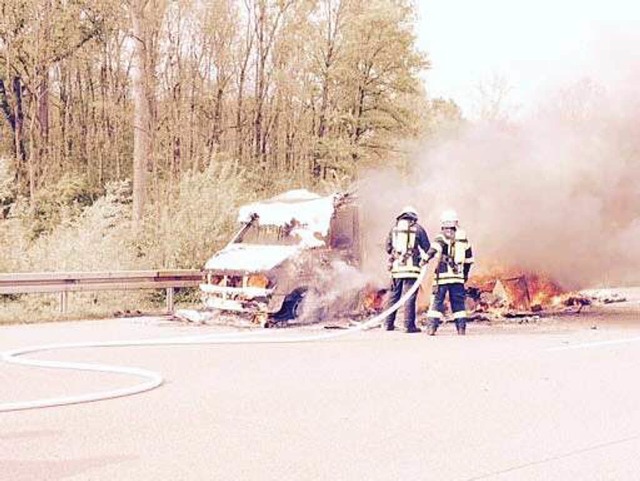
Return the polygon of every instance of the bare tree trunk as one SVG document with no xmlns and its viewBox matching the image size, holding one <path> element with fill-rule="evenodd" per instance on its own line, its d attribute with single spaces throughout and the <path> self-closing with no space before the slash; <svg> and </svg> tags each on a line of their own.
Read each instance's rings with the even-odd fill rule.
<svg viewBox="0 0 640 481">
<path fill-rule="evenodd" d="M 214 154 L 220 150 L 221 138 L 224 129 L 222 127 L 222 114 L 223 116 L 222 108 L 224 93 L 224 89 L 221 85 L 221 81 L 218 79 L 218 87 L 216 93 L 215 106 L 214 108 L 213 123 L 209 140 L 209 163 L 212 161 Z"/>
<path fill-rule="evenodd" d="M 255 23 L 257 43 L 256 56 L 255 103 L 256 103 L 254 119 L 254 136 L 253 140 L 254 144 L 254 158 L 260 163 L 262 159 L 261 153 L 262 147 L 262 131 L 263 109 L 265 86 L 265 69 L 266 55 L 265 34 L 266 12 L 266 6 L 264 0 L 258 0 Z"/>
<path fill-rule="evenodd" d="M 342 21 L 345 5 L 342 0 L 338 0 L 335 6 L 332 0 L 327 0 L 324 6 L 326 10 L 327 19 L 325 45 L 326 50 L 324 54 L 322 69 L 322 87 L 321 102 L 317 135 L 321 140 L 326 135 L 327 129 L 327 116 L 329 104 L 329 87 L 332 70 L 335 61 L 336 49 L 336 37 L 342 26 Z"/>
<path fill-rule="evenodd" d="M 37 75 L 39 79 L 38 90 L 38 121 L 40 129 L 41 143 L 41 158 L 45 156 L 48 150 L 49 136 L 49 68 L 43 65 L 38 68 Z"/>
<path fill-rule="evenodd" d="M 144 0 L 134 0 L 131 6 L 131 17 L 133 29 L 134 45 L 133 94 L 134 109 L 133 126 L 134 131 L 133 168 L 133 211 L 134 229 L 138 229 L 144 216 L 146 200 L 147 178 L 147 172 L 151 146 L 150 117 L 150 109 L 147 76 L 148 72 L 147 57 L 147 37 L 144 25 L 144 11 L 148 2 Z"/>
<path fill-rule="evenodd" d="M 15 104 L 13 107 L 9 101 L 9 96 L 3 79 L 0 79 L 0 108 L 9 124 L 13 135 L 13 146 L 16 176 L 15 178 L 17 185 L 21 185 L 25 177 L 24 167 L 26 160 L 26 150 L 22 133 L 24 120 L 22 102 L 22 89 L 19 77 L 14 77 L 11 86 L 12 92 L 15 99 Z"/>
<path fill-rule="evenodd" d="M 17 163 L 16 168 L 18 179 L 18 184 L 24 181 L 26 176 L 25 167 L 27 156 L 23 132 L 24 132 L 24 121 L 23 98 L 21 79 L 16 76 L 13 79 L 13 91 L 15 98 L 15 110 L 14 117 L 15 121 L 14 134 L 14 143 Z"/>
<path fill-rule="evenodd" d="M 236 139 L 238 160 L 242 161 L 244 153 L 244 119 L 243 110 L 244 90 L 246 78 L 246 72 L 250 49 L 248 49 L 241 68 L 239 74 L 236 119 L 236 124 L 237 134 Z"/>
<path fill-rule="evenodd" d="M 244 91 L 251 52 L 253 48 L 254 35 L 255 31 L 251 25 L 252 18 L 251 11 L 251 6 L 248 0 L 245 0 L 245 6 L 247 10 L 247 19 L 245 35 L 244 34 L 245 41 L 238 74 L 238 88 L 236 112 L 236 153 L 239 162 L 242 162 L 244 157 L 245 138 L 244 119 Z"/>
</svg>

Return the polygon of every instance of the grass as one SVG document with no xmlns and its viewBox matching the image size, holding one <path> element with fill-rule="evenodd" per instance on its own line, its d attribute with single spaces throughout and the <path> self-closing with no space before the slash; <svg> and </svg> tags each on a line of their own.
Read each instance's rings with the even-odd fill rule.
<svg viewBox="0 0 640 481">
<path fill-rule="evenodd" d="M 0 324 L 23 324 L 88 319 L 97 319 L 146 315 L 160 316 L 167 314 L 166 309 L 164 290 L 139 290 L 129 291 L 71 292 L 67 294 L 67 313 L 61 313 L 61 294 L 25 294 L 17 296 L 0 296 Z M 199 308 L 200 304 L 197 298 L 197 288 L 184 289 L 176 295 L 174 305 L 176 310 L 182 308 Z"/>
</svg>

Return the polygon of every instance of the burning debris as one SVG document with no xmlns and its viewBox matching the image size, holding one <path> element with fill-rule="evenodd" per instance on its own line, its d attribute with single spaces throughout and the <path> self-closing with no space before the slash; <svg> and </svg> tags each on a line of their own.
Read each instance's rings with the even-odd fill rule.
<svg viewBox="0 0 640 481">
<path fill-rule="evenodd" d="M 477 317 L 489 320 L 493 318 L 521 319 L 552 314 L 571 313 L 579 313 L 586 307 L 596 304 L 606 304 L 614 302 L 623 302 L 627 299 L 619 293 L 608 290 L 602 290 L 578 292 L 568 292 L 551 279 L 539 274 L 512 273 L 508 274 L 477 276 L 470 280 L 467 291 L 468 299 L 468 309 Z"/>
<path fill-rule="evenodd" d="M 363 290 L 361 294 L 361 299 L 358 304 L 358 314 L 363 316 L 374 315 L 382 311 L 384 307 L 388 290 L 385 288 L 379 288 L 369 284 Z"/>
<path fill-rule="evenodd" d="M 468 296 L 471 302 L 470 310 L 478 312 L 486 312 L 490 310 L 502 312 L 539 312 L 549 308 L 564 292 L 562 288 L 552 280 L 536 274 L 515 274 L 499 275 L 474 276 L 468 284 Z"/>
</svg>

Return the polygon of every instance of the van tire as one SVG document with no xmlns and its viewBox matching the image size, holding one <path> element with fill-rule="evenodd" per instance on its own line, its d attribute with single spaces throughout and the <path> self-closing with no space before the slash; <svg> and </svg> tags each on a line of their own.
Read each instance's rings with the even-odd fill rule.
<svg viewBox="0 0 640 481">
<path fill-rule="evenodd" d="M 282 321 L 293 320 L 299 318 L 302 313 L 302 307 L 304 298 L 308 290 L 306 287 L 302 287 L 296 289 L 287 295 L 284 300 L 281 309 L 273 315 L 273 318 Z"/>
</svg>

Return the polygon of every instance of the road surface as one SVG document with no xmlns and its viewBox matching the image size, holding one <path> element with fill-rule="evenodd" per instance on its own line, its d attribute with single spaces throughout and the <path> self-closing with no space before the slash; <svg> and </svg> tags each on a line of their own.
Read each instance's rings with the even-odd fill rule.
<svg viewBox="0 0 640 481">
<path fill-rule="evenodd" d="M 35 358 L 96 362 L 139 367 L 163 373 L 167 383 L 154 391 L 130 397 L 63 407 L 0 414 L 0 480 L 352 480 L 640 480 L 640 304 L 635 302 L 579 316 L 524 325 L 469 325 L 467 337 L 454 336 L 451 324 L 435 337 L 374 330 L 323 342 L 299 344 L 221 345 L 84 349 L 36 354 Z M 46 343 L 203 335 L 217 332 L 224 328 L 173 323 L 158 318 L 0 326 L 0 350 Z M 0 364 L 0 403 L 82 393 L 136 384 L 137 380 L 123 375 L 45 370 Z M 263 334 L 292 335 L 324 332 L 318 328 L 272 330 Z"/>
</svg>

